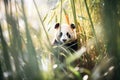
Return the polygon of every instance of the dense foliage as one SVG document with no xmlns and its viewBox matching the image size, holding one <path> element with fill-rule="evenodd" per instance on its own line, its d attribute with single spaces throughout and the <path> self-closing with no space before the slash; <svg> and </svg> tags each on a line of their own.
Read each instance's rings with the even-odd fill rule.
<svg viewBox="0 0 120 80">
<path fill-rule="evenodd" d="M 0 0 L 0 57 L 0 80 L 120 80 L 120 75 L 119 77 L 120 71 L 120 58 L 119 60 L 120 54 L 120 1 L 118 0 L 45 0 L 48 7 L 48 11 L 44 12 L 47 8 L 40 4 L 42 0 L 31 0 L 29 11 L 27 7 L 27 0 Z M 79 47 L 80 49 L 77 51 L 72 52 L 62 46 L 54 46 L 50 43 L 54 37 L 54 32 L 53 27 L 56 22 L 69 24 L 74 22 L 77 28 L 76 30 Z M 61 61 L 61 56 L 64 56 L 64 60 Z"/>
</svg>

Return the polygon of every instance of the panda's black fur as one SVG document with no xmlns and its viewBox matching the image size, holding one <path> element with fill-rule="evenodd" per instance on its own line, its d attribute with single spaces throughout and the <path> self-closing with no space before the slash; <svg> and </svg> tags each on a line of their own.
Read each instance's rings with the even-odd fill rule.
<svg viewBox="0 0 120 80">
<path fill-rule="evenodd" d="M 73 30 L 75 29 L 75 25 L 74 24 L 66 25 L 60 25 L 58 22 L 55 26 L 55 30 L 56 28 L 58 33 L 53 43 L 53 45 L 62 45 L 70 50 L 75 51 L 77 51 L 78 50 L 78 46 L 77 39 L 75 36 L 76 34 Z M 59 29 L 60 29 L 60 30 L 59 31 Z M 62 33 L 63 32 L 65 33 Z M 61 38 L 62 38 L 62 39 L 61 40 Z"/>
<path fill-rule="evenodd" d="M 70 49 L 77 51 L 78 50 L 78 46 L 77 39 L 69 43 L 65 44 L 65 46 L 66 46 Z"/>
<path fill-rule="evenodd" d="M 62 45 L 64 46 L 70 50 L 74 51 L 72 50 L 77 51 L 78 50 L 78 46 L 77 39 L 73 41 Z M 61 45 L 63 43 L 61 43 L 56 40 L 54 41 L 54 45 Z"/>
</svg>

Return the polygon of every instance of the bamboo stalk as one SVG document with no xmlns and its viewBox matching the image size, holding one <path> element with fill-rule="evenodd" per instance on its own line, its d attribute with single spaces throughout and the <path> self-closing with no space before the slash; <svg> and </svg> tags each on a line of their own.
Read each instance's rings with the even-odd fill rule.
<svg viewBox="0 0 120 80">
<path fill-rule="evenodd" d="M 86 0 L 84 0 L 85 5 L 88 15 L 88 16 L 90 20 L 92 31 L 94 35 L 96 44 L 97 52 L 100 53 L 100 49 L 99 51 L 100 48 L 98 42 L 98 41 L 94 27 L 91 16 L 89 10 Z"/>
<path fill-rule="evenodd" d="M 77 21 L 76 11 L 75 4 L 74 0 L 70 0 L 71 4 L 72 12 L 74 18 L 74 22 L 76 27 L 76 33 L 79 33 L 79 29 Z M 77 43 L 79 44 L 78 47 L 79 49 L 81 47 L 80 38 L 80 34 L 77 34 Z"/>
<path fill-rule="evenodd" d="M 42 20 L 41 16 L 37 7 L 37 5 L 35 1 L 36 0 L 33 0 L 33 2 L 35 6 L 37 12 L 40 20 L 43 28 L 45 32 L 48 42 L 48 43 L 51 47 L 51 43 L 46 30 L 45 27 L 45 26 Z"/>
<path fill-rule="evenodd" d="M 22 3 L 22 9 L 23 11 L 22 12 L 23 12 L 23 16 L 24 16 L 25 28 L 26 28 L 27 48 L 29 54 L 28 54 L 29 56 L 28 59 L 29 59 L 28 66 L 27 67 L 28 69 L 26 69 L 27 73 L 26 75 L 27 75 L 28 79 L 33 79 L 34 80 L 34 79 L 38 79 L 39 78 L 42 79 L 42 77 L 39 71 L 40 71 L 38 66 L 38 61 L 37 61 L 36 51 L 35 51 L 35 47 L 33 46 L 33 43 L 31 38 L 31 36 L 28 28 L 27 18 L 25 13 L 25 10 L 24 10 L 24 1 L 23 0 L 21 0 L 21 3 Z M 40 74 L 40 75 L 39 74 Z M 39 75 L 39 76 L 38 75 Z"/>
</svg>

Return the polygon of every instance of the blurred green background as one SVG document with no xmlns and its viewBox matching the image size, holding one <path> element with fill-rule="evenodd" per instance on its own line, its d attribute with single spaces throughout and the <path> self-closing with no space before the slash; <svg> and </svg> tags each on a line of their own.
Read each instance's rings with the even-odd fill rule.
<svg viewBox="0 0 120 80">
<path fill-rule="evenodd" d="M 120 44 L 120 0 L 0 0 L 0 80 L 120 80 Z M 71 52 L 65 48 L 61 46 L 52 46 L 52 42 L 55 35 L 54 25 L 58 22 L 61 23 L 74 23 L 76 26 L 77 37 L 80 50 L 73 52 Z M 66 58 L 63 62 L 59 59 L 62 54 Z"/>
</svg>

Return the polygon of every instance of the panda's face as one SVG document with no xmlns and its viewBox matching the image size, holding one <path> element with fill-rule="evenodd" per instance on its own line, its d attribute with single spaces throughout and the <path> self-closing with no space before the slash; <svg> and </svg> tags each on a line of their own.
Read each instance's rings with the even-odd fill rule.
<svg viewBox="0 0 120 80">
<path fill-rule="evenodd" d="M 57 41 L 59 41 L 61 43 L 65 43 L 75 40 L 76 38 L 75 29 L 74 31 L 75 27 L 74 24 L 69 25 L 65 24 L 59 25 L 59 24 L 58 22 L 55 26 L 55 29 L 57 29 L 57 34 L 56 35 Z"/>
</svg>

